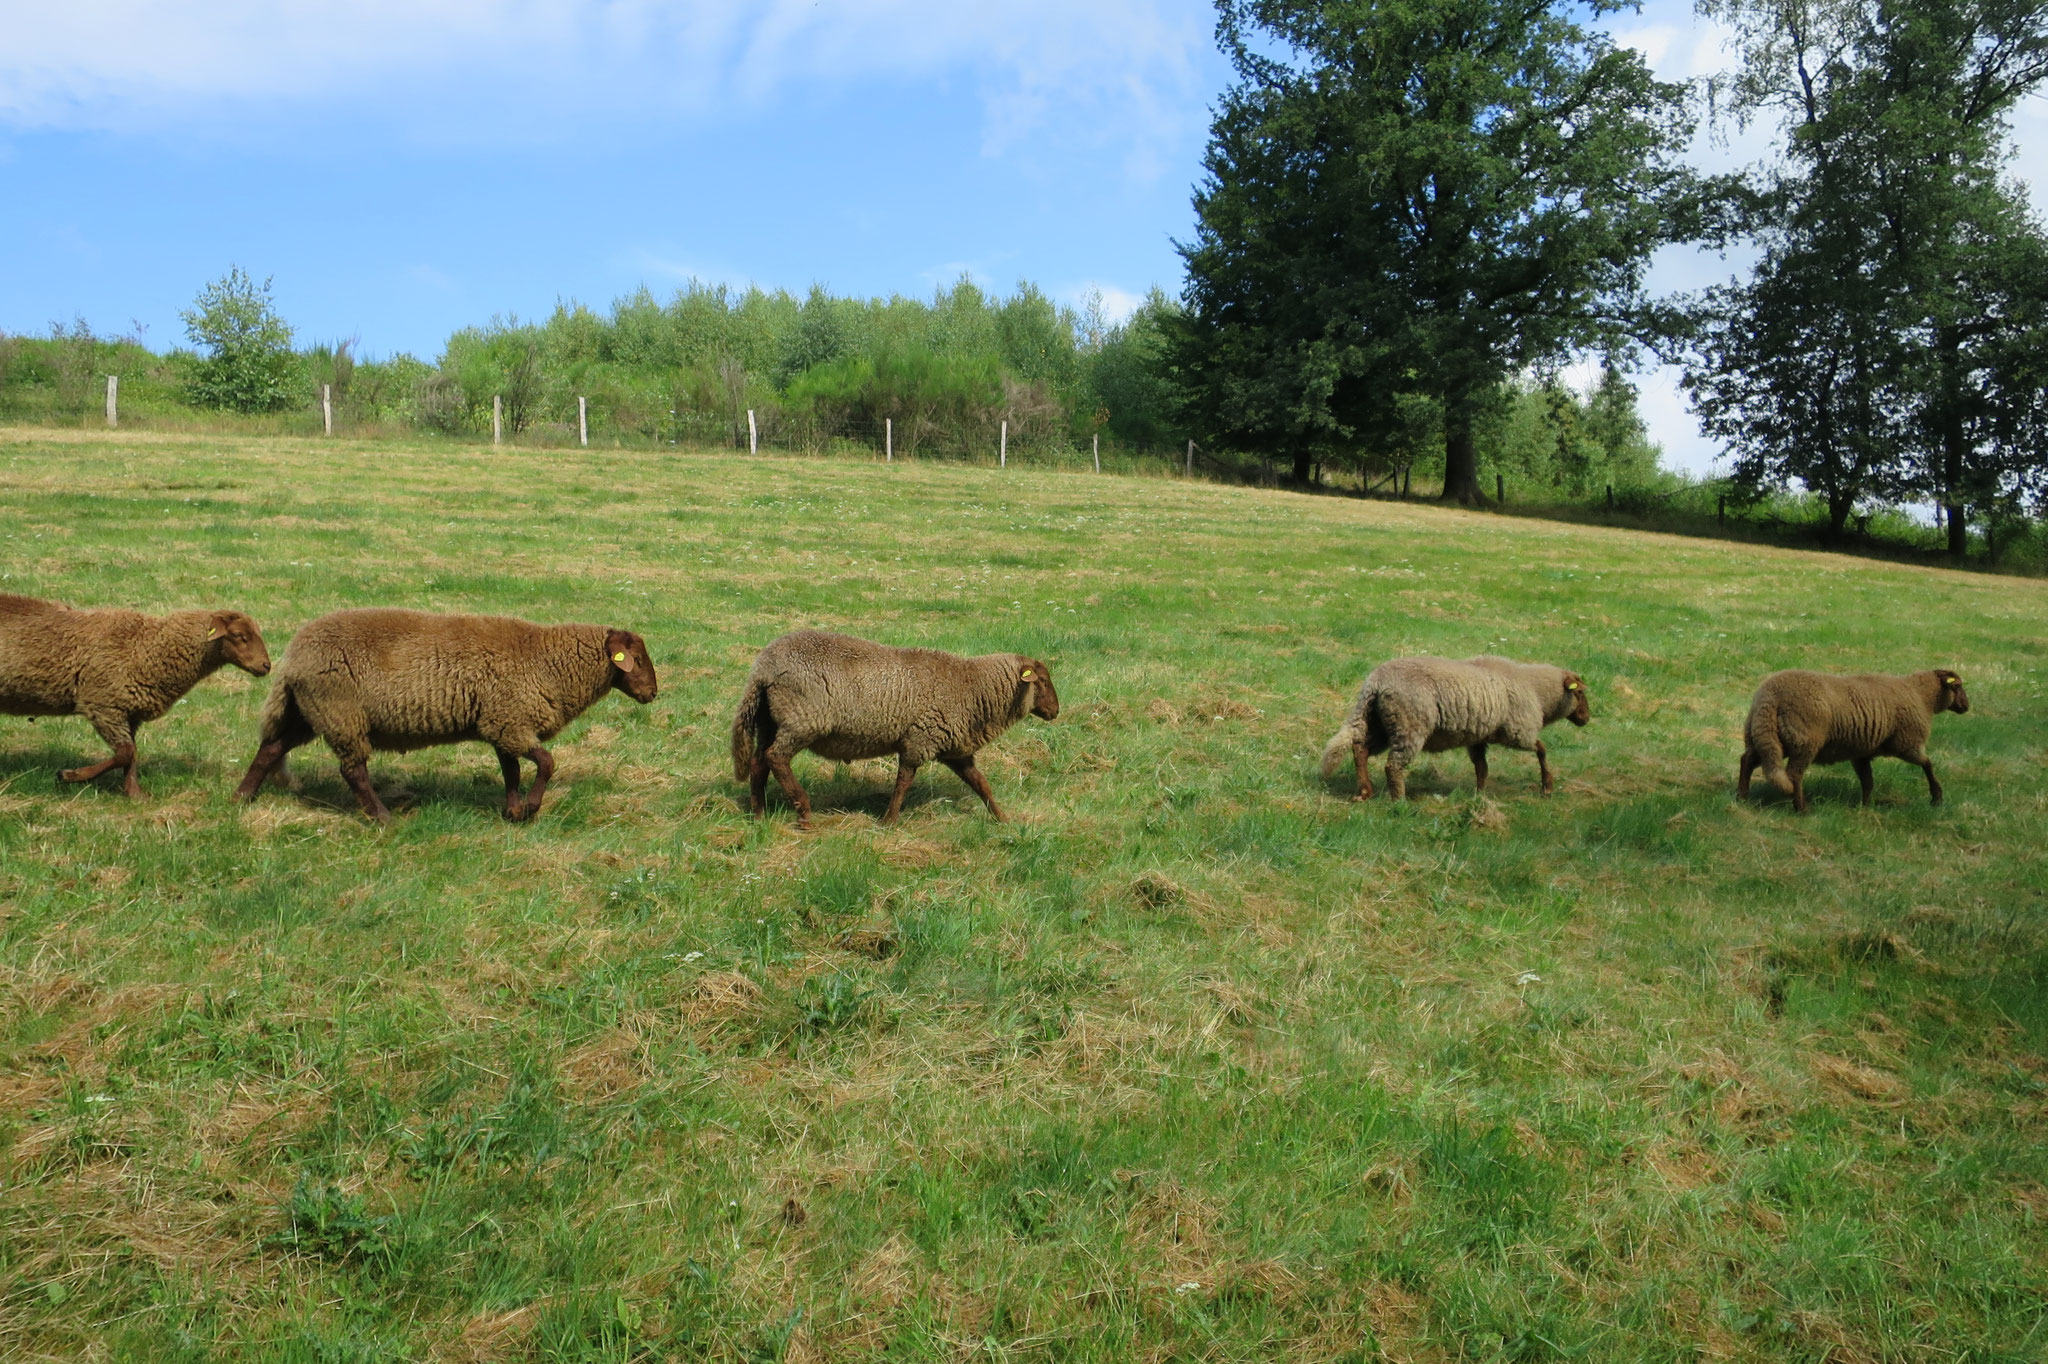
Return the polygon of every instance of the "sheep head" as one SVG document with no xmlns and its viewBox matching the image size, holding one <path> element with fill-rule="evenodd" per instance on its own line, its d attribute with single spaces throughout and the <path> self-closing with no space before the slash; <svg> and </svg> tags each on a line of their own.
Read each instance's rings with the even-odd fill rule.
<svg viewBox="0 0 2048 1364">
<path fill-rule="evenodd" d="M 1041 660 L 1023 659 L 1019 673 L 1019 709 L 1027 703 L 1031 714 L 1048 721 L 1056 720 L 1059 711 L 1059 702 L 1049 670 Z"/>
<path fill-rule="evenodd" d="M 1576 726 L 1583 727 L 1590 721 L 1589 696 L 1582 678 L 1576 673 L 1566 672 L 1564 681 L 1565 699 L 1569 707 L 1564 716 Z"/>
<path fill-rule="evenodd" d="M 1945 669 L 1936 669 L 1935 674 L 1940 686 L 1935 709 L 1937 713 L 1945 710 L 1960 714 L 1969 711 L 1969 702 L 1962 680 L 1955 672 Z"/>
<path fill-rule="evenodd" d="M 611 686 L 640 703 L 645 704 L 654 700 L 658 690 L 656 673 L 642 638 L 634 632 L 611 628 L 607 635 L 605 647 L 611 666 Z"/>
<path fill-rule="evenodd" d="M 254 676 L 261 677 L 271 671 L 271 661 L 264 641 L 254 621 L 242 612 L 230 610 L 216 611 L 210 618 L 207 639 L 210 648 L 218 648 L 221 660 L 233 664 Z"/>
</svg>

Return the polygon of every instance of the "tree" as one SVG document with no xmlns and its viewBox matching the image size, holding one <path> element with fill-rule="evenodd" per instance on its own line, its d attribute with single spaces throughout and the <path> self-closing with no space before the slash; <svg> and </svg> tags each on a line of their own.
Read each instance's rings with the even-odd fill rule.
<svg viewBox="0 0 2048 1364">
<path fill-rule="evenodd" d="M 1811 433 L 1785 427 L 1772 447 L 1753 435 L 1744 472 L 1752 478 L 1796 477 L 1829 497 L 1833 528 L 1841 524 L 1830 479 L 1841 475 L 1933 497 L 1944 507 L 1951 553 L 1966 552 L 1970 511 L 2005 509 L 2040 479 L 2036 449 L 2014 435 L 2038 421 L 2044 261 L 2048 250 L 2019 193 L 1999 180 L 2009 110 L 2048 76 L 2048 0 L 1703 0 L 1701 9 L 1735 29 L 1744 64 L 1726 87 L 1738 117 L 1775 111 L 1787 126 L 1788 163 L 1767 186 L 1766 257 L 1750 286 L 1713 295 L 1709 331 L 1737 345 L 1710 347 L 1691 381 L 1731 431 L 1759 416 L 1767 428 L 1790 396 L 1783 381 L 1804 373 L 1847 384 L 1846 401 L 1821 404 L 1837 424 L 1834 445 L 1857 453 L 1849 465 L 1820 460 Z"/>
<path fill-rule="evenodd" d="M 232 267 L 226 275 L 202 289 L 192 309 L 181 313 L 190 340 L 206 352 L 188 384 L 192 398 L 199 405 L 251 413 L 275 411 L 291 404 L 297 361 L 292 349 L 293 330 L 277 313 L 271 301 L 271 281 L 268 277 L 259 287 L 240 267 Z"/>
<path fill-rule="evenodd" d="M 1905 482 L 1898 454 L 1908 436 L 1899 419 L 1904 350 L 1871 281 L 1854 270 L 1843 271 L 1826 235 L 1792 231 L 1777 233 L 1748 284 L 1709 291 L 1685 382 L 1704 432 L 1723 441 L 1734 456 L 1734 478 L 1758 489 L 1798 481 L 1826 501 L 1830 539 L 1840 534 L 1858 502 L 1898 496 Z"/>
<path fill-rule="evenodd" d="M 1180 309 L 1173 299 L 1155 286 L 1129 318 L 1113 324 L 1101 319 L 1089 327 L 1099 339 L 1086 356 L 1087 390 L 1094 403 L 1094 421 L 1113 438 L 1132 446 L 1159 448 L 1176 446 L 1180 432 L 1174 424 L 1176 398 L 1170 369 L 1168 330 Z"/>
<path fill-rule="evenodd" d="M 1194 241 L 1180 245 L 1190 276 L 1175 350 L 1196 419 L 1217 434 L 1269 453 L 1291 448 L 1298 480 L 1314 457 L 1386 436 L 1402 393 L 1431 397 L 1442 411 L 1446 498 L 1482 501 L 1472 429 L 1483 405 L 1508 375 L 1594 345 L 1616 348 L 1643 320 L 1641 278 L 1650 251 L 1682 234 L 1680 210 L 1699 198 L 1678 158 L 1690 130 L 1682 87 L 1654 80 L 1640 56 L 1585 28 L 1578 19 L 1628 7 L 1616 0 L 1219 0 L 1218 38 L 1239 74 L 1212 127 Z"/>
</svg>

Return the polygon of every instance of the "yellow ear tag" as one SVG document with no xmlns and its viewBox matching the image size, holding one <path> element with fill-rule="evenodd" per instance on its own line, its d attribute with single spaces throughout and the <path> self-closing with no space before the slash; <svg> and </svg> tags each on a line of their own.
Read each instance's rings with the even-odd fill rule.
<svg viewBox="0 0 2048 1364">
<path fill-rule="evenodd" d="M 1031 680 L 1035 677 L 1033 670 L 1028 668 L 1023 670 L 1021 676 L 1023 680 Z"/>
<path fill-rule="evenodd" d="M 613 653 L 612 658 L 615 663 L 624 663 L 627 658 L 627 654 L 622 651 Z"/>
<path fill-rule="evenodd" d="M 219 631 L 217 627 L 210 627 L 207 639 L 211 640 L 219 636 Z"/>
</svg>

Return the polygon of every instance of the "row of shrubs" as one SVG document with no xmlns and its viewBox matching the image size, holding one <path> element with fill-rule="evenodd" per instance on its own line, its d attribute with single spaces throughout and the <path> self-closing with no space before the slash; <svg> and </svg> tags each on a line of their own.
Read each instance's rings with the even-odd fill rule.
<svg viewBox="0 0 2048 1364">
<path fill-rule="evenodd" d="M 204 290 L 185 320 L 199 350 L 150 351 L 131 338 L 99 337 L 82 321 L 40 338 L 0 338 L 0 418 L 88 421 L 97 412 L 105 374 L 119 374 L 126 417 L 170 423 L 206 420 L 209 403 L 270 411 L 277 427 L 306 426 L 326 385 L 343 427 L 412 429 L 475 437 L 490 431 L 495 398 L 510 436 L 545 443 L 572 435 L 585 398 L 594 441 L 743 444 L 751 410 L 757 437 L 776 447 L 825 448 L 846 439 L 879 446 L 887 421 L 898 449 L 911 456 L 985 455 L 1006 423 L 1010 449 L 1025 458 L 1103 447 L 1126 454 L 1182 452 L 1190 435 L 1180 417 L 1167 339 L 1179 306 L 1157 289 L 1127 317 L 1111 321 L 1098 297 L 1079 310 L 1058 305 L 1027 282 L 1006 298 L 987 294 L 966 277 L 927 300 L 854 298 L 692 284 L 662 302 L 643 288 L 601 312 L 566 302 L 540 323 L 504 317 L 454 333 L 433 365 L 406 354 L 368 361 L 349 343 L 290 348 L 291 330 L 271 307 L 268 289 L 237 270 Z M 1535 381 L 1506 386 L 1484 439 L 1493 464 L 1569 496 L 1608 482 L 1635 483 L 1655 474 L 1656 452 L 1635 414 L 1633 388 L 1614 374 L 1586 393 Z M 1418 408 L 1414 449 L 1336 456 L 1330 472 L 1436 468 L 1440 443 L 1422 434 L 1432 415 Z"/>
</svg>

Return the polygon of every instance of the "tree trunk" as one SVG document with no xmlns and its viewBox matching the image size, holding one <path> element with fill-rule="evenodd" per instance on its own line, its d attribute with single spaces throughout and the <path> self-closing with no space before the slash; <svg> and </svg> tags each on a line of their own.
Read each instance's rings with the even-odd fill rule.
<svg viewBox="0 0 2048 1364">
<path fill-rule="evenodd" d="M 1946 512 L 1948 552 L 1959 561 L 1966 556 L 1968 539 L 1963 485 L 1966 447 L 1961 398 L 1960 367 L 1960 342 L 1952 328 L 1942 328 L 1938 335 L 1941 374 L 1941 398 L 1943 409 L 1940 416 L 1943 473 L 1943 495 Z"/>
<path fill-rule="evenodd" d="M 1461 397 L 1445 401 L 1445 476 L 1442 498 L 1468 505 L 1482 504 L 1485 500 L 1479 485 L 1470 409 Z"/>
<path fill-rule="evenodd" d="M 1292 481 L 1298 486 L 1307 484 L 1310 478 L 1311 454 L 1304 450 L 1297 450 L 1293 457 Z"/>
<path fill-rule="evenodd" d="M 1829 524 L 1827 538 L 1829 543 L 1839 542 L 1854 504 L 1853 498 L 1832 493 L 1828 498 Z"/>
</svg>

